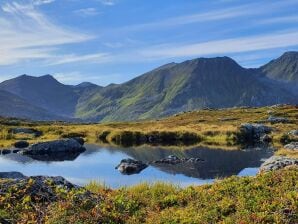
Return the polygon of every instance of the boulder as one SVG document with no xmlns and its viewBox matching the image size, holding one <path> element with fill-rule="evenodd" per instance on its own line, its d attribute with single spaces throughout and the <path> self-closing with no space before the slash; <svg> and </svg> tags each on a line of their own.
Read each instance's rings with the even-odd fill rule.
<svg viewBox="0 0 298 224">
<path fill-rule="evenodd" d="M 289 123 L 289 119 L 284 117 L 281 117 L 269 116 L 267 120 L 268 121 L 273 124 L 278 123 Z"/>
<path fill-rule="evenodd" d="M 260 168 L 260 172 L 266 172 L 281 169 L 285 167 L 290 166 L 298 165 L 298 159 L 293 158 L 289 158 L 282 156 L 272 156 L 263 163 Z"/>
<path fill-rule="evenodd" d="M 85 141 L 83 138 L 79 137 L 73 137 L 72 139 L 76 140 L 80 145 L 84 145 Z"/>
<path fill-rule="evenodd" d="M 129 175 L 134 174 L 140 173 L 143 169 L 147 168 L 148 165 L 143 163 L 142 161 L 138 161 L 131 159 L 127 158 L 129 159 L 125 159 L 121 160 L 120 164 L 114 168 L 116 169 L 123 174 Z"/>
<path fill-rule="evenodd" d="M 78 152 L 83 152 L 86 150 L 79 142 L 74 139 L 61 139 L 63 140 L 58 140 L 46 142 L 39 143 L 31 145 L 28 149 L 22 151 L 23 154 L 32 155 L 39 155 L 56 153 L 65 152 L 73 153 Z"/>
<path fill-rule="evenodd" d="M 14 145 L 15 148 L 27 148 L 29 145 L 30 144 L 26 141 L 17 141 L 19 142 L 15 142 Z"/>
<path fill-rule="evenodd" d="M 260 141 L 264 143 L 270 143 L 272 141 L 272 137 L 267 134 L 265 134 L 260 137 Z"/>
<path fill-rule="evenodd" d="M 17 172 L 0 172 L 0 179 L 4 179 L 2 178 L 9 179 L 22 179 L 27 177 L 22 174 L 23 173 Z"/>
<path fill-rule="evenodd" d="M 290 135 L 297 136 L 298 136 L 298 130 L 291 130 L 288 134 Z"/>
<path fill-rule="evenodd" d="M 12 153 L 11 152 L 11 150 L 7 149 L 2 149 L 1 153 L 4 155 Z"/>
<path fill-rule="evenodd" d="M 292 142 L 284 146 L 285 150 L 286 149 L 297 151 L 298 149 L 298 142 Z"/>
<path fill-rule="evenodd" d="M 265 136 L 272 132 L 272 128 L 269 127 L 261 124 L 257 124 L 245 123 L 247 124 L 242 124 L 240 127 L 240 131 L 237 135 L 237 141 L 241 143 L 248 143 L 252 144 L 256 143 L 260 143 L 264 140 L 268 141 L 270 136 Z"/>
<path fill-rule="evenodd" d="M 38 137 L 42 135 L 42 132 L 38 130 L 31 128 L 12 128 L 8 131 L 14 134 L 31 134 L 35 136 L 36 137 Z"/>
<path fill-rule="evenodd" d="M 169 155 L 169 156 L 163 159 L 153 161 L 152 163 L 167 164 L 174 165 L 182 163 L 192 163 L 204 161 L 205 160 L 203 160 L 199 158 L 178 158 L 177 156 L 173 155 Z"/>
</svg>

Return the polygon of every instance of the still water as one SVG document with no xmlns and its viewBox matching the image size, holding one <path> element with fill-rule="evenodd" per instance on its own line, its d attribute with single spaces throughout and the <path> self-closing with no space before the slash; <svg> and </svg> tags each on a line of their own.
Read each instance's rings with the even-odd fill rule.
<svg viewBox="0 0 298 224">
<path fill-rule="evenodd" d="M 142 182 L 150 182 L 161 181 L 174 183 L 183 186 L 194 184 L 198 184 L 211 183 L 216 178 L 227 177 L 233 175 L 243 176 L 256 174 L 259 167 L 265 159 L 270 157 L 273 153 L 268 149 L 257 149 L 230 151 L 218 149 L 211 149 L 204 147 L 198 147 L 185 150 L 178 150 L 147 147 L 130 148 L 112 147 L 105 147 L 94 145 L 85 145 L 87 150 L 83 153 L 74 155 L 56 155 L 49 157 L 30 157 L 17 154 L 0 155 L 0 172 L 13 171 L 18 171 L 28 176 L 41 175 L 62 176 L 71 182 L 80 185 L 84 185 L 93 180 L 103 182 L 108 186 L 113 188 L 132 185 Z M 204 161 L 192 163 L 174 165 L 166 164 L 153 164 L 138 174 L 130 175 L 123 175 L 115 168 L 123 158 L 130 158 L 147 162 L 162 159 L 170 155 L 175 155 L 180 158 L 189 157 L 204 159 Z"/>
</svg>

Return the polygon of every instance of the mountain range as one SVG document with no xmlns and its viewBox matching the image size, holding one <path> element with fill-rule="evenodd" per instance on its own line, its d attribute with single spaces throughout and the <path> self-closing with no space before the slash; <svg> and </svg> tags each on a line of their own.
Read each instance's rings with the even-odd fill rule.
<svg viewBox="0 0 298 224">
<path fill-rule="evenodd" d="M 222 108 L 238 106 L 262 106 L 283 103 L 298 104 L 298 52 L 286 52 L 280 57 L 258 68 L 251 69 L 243 68 L 232 59 L 228 57 L 199 58 L 179 63 L 170 63 L 162 66 L 122 84 L 114 84 L 104 87 L 85 82 L 75 86 L 62 84 L 50 75 L 38 77 L 23 75 L 0 83 L 0 100 L 1 104 L 0 115 L 27 118 L 35 120 L 71 120 L 75 119 L 89 121 L 119 121 L 158 118 L 182 112 L 209 107 L 214 108 Z"/>
</svg>

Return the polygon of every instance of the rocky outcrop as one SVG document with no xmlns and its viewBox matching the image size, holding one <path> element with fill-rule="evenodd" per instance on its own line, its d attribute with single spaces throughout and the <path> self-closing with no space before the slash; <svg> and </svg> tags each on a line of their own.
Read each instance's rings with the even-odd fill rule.
<svg viewBox="0 0 298 224">
<path fill-rule="evenodd" d="M 36 137 L 38 137 L 42 135 L 42 132 L 38 130 L 31 128 L 12 128 L 8 131 L 11 133 L 16 134 L 31 134 L 35 136 Z"/>
<path fill-rule="evenodd" d="M 246 144 L 248 144 L 267 143 L 271 141 L 271 137 L 267 134 L 270 134 L 272 130 L 270 127 L 260 124 L 255 124 L 247 123 L 242 125 L 241 124 L 239 134 L 238 132 L 236 136 L 238 144 L 239 143 Z"/>
<path fill-rule="evenodd" d="M 50 154 L 64 152 L 68 152 L 72 153 L 79 152 L 83 152 L 86 150 L 77 140 L 73 139 L 61 139 L 63 140 L 58 140 L 40 143 L 35 144 L 31 145 L 28 149 L 22 151 L 23 154 L 32 155 L 37 155 Z"/>
<path fill-rule="evenodd" d="M 268 116 L 270 117 L 266 120 L 269 122 L 273 124 L 278 123 L 288 123 L 290 122 L 288 118 L 282 117 Z"/>
<path fill-rule="evenodd" d="M 167 164 L 174 165 L 182 163 L 191 163 L 205 161 L 199 158 L 178 158 L 177 156 L 173 155 L 169 155 L 169 156 L 163 159 L 157 160 L 150 163 L 155 163 L 155 164 L 159 163 L 160 164 Z"/>
<path fill-rule="evenodd" d="M 73 137 L 72 139 L 76 140 L 80 145 L 84 145 L 85 141 L 82 137 Z"/>
<path fill-rule="evenodd" d="M 118 166 L 115 167 L 115 169 L 116 169 L 123 174 L 129 175 L 134 174 L 140 173 L 143 169 L 147 168 L 148 165 L 142 162 L 143 161 L 138 161 L 131 159 L 123 159 Z"/>
<path fill-rule="evenodd" d="M 17 141 L 19 142 L 15 142 L 14 145 L 15 148 L 27 148 L 29 145 L 30 144 L 26 141 Z"/>
<path fill-rule="evenodd" d="M 3 178 L 8 179 L 22 179 L 27 177 L 22 174 L 23 173 L 17 172 L 0 172 L 0 179 L 5 179 Z"/>
<path fill-rule="evenodd" d="M 286 167 L 296 165 L 297 167 L 298 163 L 298 159 L 293 158 L 289 158 L 282 156 L 272 156 L 262 164 L 260 168 L 260 172 L 266 172 L 280 169 Z"/>
<path fill-rule="evenodd" d="M 297 151 L 298 149 L 298 142 L 292 142 L 284 146 L 285 150 L 286 149 Z"/>
</svg>

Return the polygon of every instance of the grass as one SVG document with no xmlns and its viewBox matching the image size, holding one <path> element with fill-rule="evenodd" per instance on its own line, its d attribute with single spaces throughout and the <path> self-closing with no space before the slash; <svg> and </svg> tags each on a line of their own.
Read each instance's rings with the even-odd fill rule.
<svg viewBox="0 0 298 224">
<path fill-rule="evenodd" d="M 126 187 L 113 190 L 94 182 L 85 187 L 92 192 L 91 197 L 83 197 L 85 190 L 74 190 L 67 192 L 62 189 L 56 189 L 57 200 L 50 203 L 45 202 L 27 194 L 24 189 L 19 189 L 17 185 L 7 190 L 5 194 L 0 194 L 0 217 L 19 223 L 37 223 L 37 218 L 46 223 L 128 223 L 227 223 L 239 223 L 243 224 L 258 223 L 298 223 L 298 217 L 298 172 L 297 167 L 285 169 L 258 175 L 254 177 L 239 177 L 233 176 L 229 178 L 217 181 L 213 184 L 182 188 L 178 186 L 164 183 L 158 183 L 152 184 L 142 183 L 132 187 Z M 1 180 L 0 188 L 8 180 Z"/>
<path fill-rule="evenodd" d="M 74 124 L 59 122 L 54 123 L 44 122 L 30 122 L 22 120 L 14 120 L 14 122 L 6 119 L 0 119 L 0 147 L 7 147 L 12 145 L 16 140 L 24 138 L 31 143 L 42 141 L 52 140 L 70 136 L 81 136 L 85 138 L 88 143 L 97 143 L 122 144 L 130 142 L 127 146 L 134 144 L 137 145 L 145 143 L 150 144 L 147 142 L 143 142 L 144 136 L 154 135 L 158 141 L 153 143 L 162 145 L 165 143 L 172 145 L 180 145 L 182 149 L 188 143 L 196 145 L 218 146 L 229 149 L 238 149 L 234 146 L 235 142 L 234 139 L 235 135 L 239 130 L 240 125 L 244 123 L 263 123 L 273 128 L 272 136 L 274 146 L 281 149 L 283 145 L 288 141 L 294 141 L 298 139 L 287 135 L 290 130 L 297 129 L 298 123 L 298 106 L 284 105 L 286 106 L 251 108 L 238 108 L 214 110 L 209 109 L 183 113 L 159 120 L 147 120 L 131 122 L 123 122 L 92 124 Z M 7 130 L 12 127 L 31 127 L 43 132 L 43 136 L 36 138 L 33 136 L 17 136 L 12 134 L 8 134 Z M 266 121 L 269 115 L 287 117 L 292 123 L 280 123 L 272 124 Z"/>
</svg>

